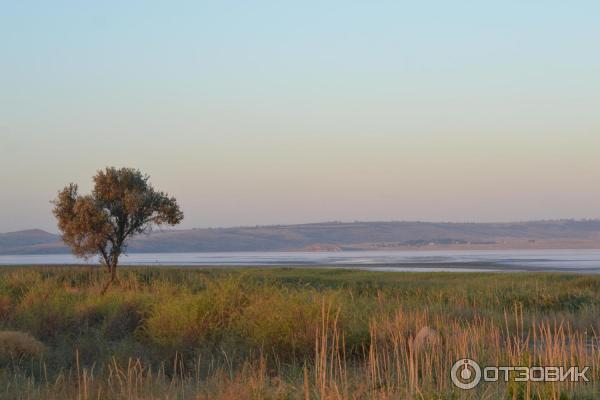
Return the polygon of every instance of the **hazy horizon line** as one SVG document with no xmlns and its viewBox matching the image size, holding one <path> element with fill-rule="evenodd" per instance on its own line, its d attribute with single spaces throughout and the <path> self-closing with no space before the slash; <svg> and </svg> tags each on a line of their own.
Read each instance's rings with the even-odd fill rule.
<svg viewBox="0 0 600 400">
<path fill-rule="evenodd" d="M 571 221 L 575 222 L 600 221 L 600 217 L 590 217 L 586 218 L 561 218 L 541 219 L 521 220 L 499 221 L 456 221 L 424 220 L 360 220 L 348 221 L 336 220 L 298 223 L 281 223 L 275 224 L 253 225 L 212 226 L 206 227 L 180 228 L 153 228 L 150 232 L 186 231 L 193 230 L 216 229 L 256 228 L 281 227 L 328 224 L 348 224 L 371 223 L 415 223 L 438 224 L 515 224 L 553 222 L 562 222 Z M 7 234 L 39 230 L 47 233 L 56 234 L 61 234 L 58 230 L 54 231 L 50 231 L 40 228 L 27 228 L 23 229 L 1 232 L 0 234 Z"/>
</svg>

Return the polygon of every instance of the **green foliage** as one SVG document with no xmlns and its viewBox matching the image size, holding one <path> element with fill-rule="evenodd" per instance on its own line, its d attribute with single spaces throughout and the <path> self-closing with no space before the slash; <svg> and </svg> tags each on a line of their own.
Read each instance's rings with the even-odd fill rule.
<svg viewBox="0 0 600 400">
<path fill-rule="evenodd" d="M 582 333 L 600 332 L 600 277 L 533 274 L 384 273 L 361 271 L 279 268 L 244 270 L 187 268 L 124 268 L 118 285 L 101 297 L 104 275 L 94 268 L 31 267 L 27 268 L 6 267 L 0 270 L 0 326 L 6 331 L 20 331 L 19 335 L 45 344 L 44 361 L 51 371 L 71 371 L 80 366 L 101 369 L 119 362 L 126 363 L 138 358 L 157 370 L 176 357 L 185 369 L 201 358 L 207 360 L 208 369 L 196 371 L 200 375 L 214 374 L 211 365 L 227 365 L 230 372 L 261 355 L 269 368 L 288 368 L 292 376 L 302 375 L 302 365 L 314 362 L 315 344 L 322 326 L 323 309 L 329 311 L 343 337 L 343 350 L 351 364 L 363 361 L 371 339 L 370 324 L 384 321 L 390 332 L 376 332 L 376 339 L 387 345 L 396 346 L 426 324 L 440 332 L 443 338 L 452 337 L 461 326 L 467 329 L 482 320 L 515 334 L 519 333 L 519 324 L 560 320 Z M 523 398 L 522 386 L 512 384 L 507 387 L 509 398 Z M 42 374 L 30 366 L 20 365 L 29 374 Z M 518 310 L 524 322 L 514 319 L 514 310 Z M 175 369 L 166 368 L 166 375 L 175 374 Z M 390 335 L 397 338 L 395 342 L 386 342 Z M 480 344 L 477 351 L 486 352 L 485 346 Z"/>
<path fill-rule="evenodd" d="M 144 232 L 155 226 L 179 224 L 183 219 L 183 213 L 174 197 L 169 197 L 166 193 L 155 190 L 149 182 L 149 177 L 137 169 L 109 167 L 99 171 L 94 177 L 94 186 L 91 195 L 80 195 L 76 184 L 71 183 L 59 192 L 54 202 L 53 213 L 57 220 L 59 229 L 62 233 L 62 238 L 76 256 L 86 258 L 98 255 L 111 274 L 111 277 L 102 293 L 104 293 L 110 284 L 117 280 L 117 268 L 119 256 L 126 251 L 129 239 L 133 236 Z"/>
<path fill-rule="evenodd" d="M 55 286 L 57 285 L 53 282 L 49 280 L 41 282 L 37 285 L 32 287 L 23 297 L 16 308 L 14 318 L 16 326 L 23 328 L 37 337 L 52 341 L 61 337 L 76 335 L 81 326 L 76 314 L 76 304 L 85 297 L 82 294 L 69 292 L 64 288 Z"/>
</svg>

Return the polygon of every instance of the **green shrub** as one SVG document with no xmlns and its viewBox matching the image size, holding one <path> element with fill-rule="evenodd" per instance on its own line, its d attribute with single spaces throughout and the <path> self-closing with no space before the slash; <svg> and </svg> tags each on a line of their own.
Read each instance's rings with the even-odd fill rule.
<svg viewBox="0 0 600 400">
<path fill-rule="evenodd" d="M 77 318 L 75 311 L 76 305 L 83 295 L 77 293 L 72 293 L 63 288 L 54 286 L 52 280 L 40 283 L 28 291 L 17 307 L 16 314 L 17 324 L 25 330 L 33 333 L 34 335 L 43 339 L 52 341 L 60 336 L 71 336 L 76 335 L 82 326 Z"/>
<path fill-rule="evenodd" d="M 236 322 L 238 331 L 242 331 L 249 341 L 255 348 L 263 350 L 267 355 L 276 353 L 279 358 L 285 361 L 291 360 L 296 356 L 306 357 L 314 351 L 316 331 L 321 322 L 322 296 L 312 291 L 291 291 L 283 290 L 272 287 L 264 287 L 259 291 L 255 292 L 240 318 Z"/>
<path fill-rule="evenodd" d="M 237 333 L 232 330 L 233 324 L 240 316 L 248 301 L 246 293 L 239 280 L 231 279 L 225 279 L 210 283 L 206 289 L 195 294 L 183 291 L 175 297 L 165 299 L 163 294 L 162 299 L 154 304 L 144 324 L 143 331 L 144 336 L 154 343 L 164 347 L 179 349 L 187 347 L 198 347 L 202 341 L 208 345 L 217 345 L 225 336 Z"/>
</svg>

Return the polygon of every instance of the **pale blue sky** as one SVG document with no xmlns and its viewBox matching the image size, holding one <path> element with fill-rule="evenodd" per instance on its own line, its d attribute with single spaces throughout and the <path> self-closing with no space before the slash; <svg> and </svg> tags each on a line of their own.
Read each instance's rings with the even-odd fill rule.
<svg viewBox="0 0 600 400">
<path fill-rule="evenodd" d="M 520 1 L 486 2 L 466 1 L 284 2 L 245 2 L 0 1 L 0 232 L 35 227 L 56 231 L 49 202 L 63 185 L 75 180 L 86 191 L 94 171 L 107 165 L 138 167 L 150 174 L 155 185 L 178 197 L 187 215 L 183 227 L 309 222 L 327 220 L 417 220 L 488 221 L 600 216 L 600 3 L 596 1 Z"/>
</svg>

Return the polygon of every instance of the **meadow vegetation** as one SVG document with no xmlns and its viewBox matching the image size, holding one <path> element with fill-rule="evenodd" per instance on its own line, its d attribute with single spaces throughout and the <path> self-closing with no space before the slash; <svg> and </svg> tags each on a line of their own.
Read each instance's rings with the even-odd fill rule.
<svg viewBox="0 0 600 400">
<path fill-rule="evenodd" d="M 564 274 L 396 273 L 324 269 L 217 269 L 158 267 L 123 268 L 118 284 L 101 295 L 106 278 L 102 270 L 91 267 L 3 267 L 0 271 L 0 398 L 101 399 L 364 399 L 597 399 L 600 357 L 597 334 L 600 330 L 600 277 Z M 590 366 L 590 383 L 482 383 L 475 390 L 465 391 L 452 387 L 450 369 L 455 360 L 468 356 L 487 365 L 539 365 Z M 425 326 L 431 334 L 414 339 Z"/>
</svg>

